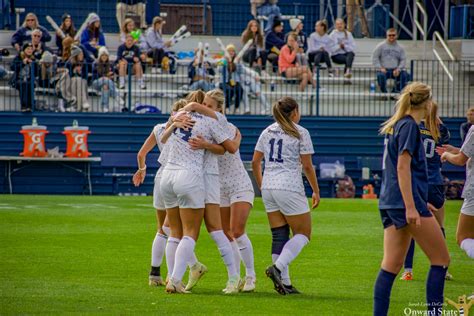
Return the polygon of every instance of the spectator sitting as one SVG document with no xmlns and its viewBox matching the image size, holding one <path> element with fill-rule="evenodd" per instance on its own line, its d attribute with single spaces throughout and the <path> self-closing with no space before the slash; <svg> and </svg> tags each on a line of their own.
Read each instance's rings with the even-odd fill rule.
<svg viewBox="0 0 474 316">
<path fill-rule="evenodd" d="M 405 69 L 406 67 L 406 54 L 404 49 L 397 42 L 397 34 L 395 28 L 389 28 L 386 33 L 387 37 L 386 41 L 379 43 L 376 47 L 372 57 L 373 64 L 377 69 L 377 79 L 381 92 L 387 93 L 386 84 L 387 79 L 395 79 L 396 83 L 393 88 L 393 92 L 399 92 L 404 88 L 408 81 L 409 77 Z"/>
<path fill-rule="evenodd" d="M 73 97 L 76 101 L 76 111 L 88 111 L 90 107 L 90 104 L 88 100 L 88 92 L 87 75 L 88 71 L 84 64 L 85 64 L 85 59 L 84 54 L 81 48 L 77 46 L 72 46 L 71 55 L 67 63 L 67 67 L 69 70 L 71 81 L 70 87 Z"/>
<path fill-rule="evenodd" d="M 73 39 L 77 33 L 77 32 L 75 28 L 71 17 L 69 14 L 65 13 L 62 17 L 62 23 L 60 26 L 60 28 L 65 35 Z M 58 49 L 57 54 L 59 56 L 61 56 L 63 47 L 62 42 L 64 39 L 61 35 L 56 32 L 56 45 Z"/>
<path fill-rule="evenodd" d="M 118 0 L 116 7 L 116 16 L 119 27 L 121 30 L 128 13 L 132 12 L 140 17 L 140 29 L 144 29 L 147 27 L 145 18 L 146 8 L 146 0 Z"/>
<path fill-rule="evenodd" d="M 249 63 L 250 67 L 254 69 L 259 73 L 263 70 L 264 72 L 266 68 L 266 62 L 267 58 L 264 45 L 264 38 L 262 30 L 260 28 L 260 24 L 255 20 L 250 20 L 246 28 L 241 36 L 241 42 L 244 46 L 249 40 L 253 41 L 249 49 L 244 53 L 243 57 L 243 61 Z"/>
<path fill-rule="evenodd" d="M 140 34 L 139 38 L 134 38 L 134 44 L 138 44 L 141 40 L 141 31 L 136 29 L 135 24 L 135 22 L 130 18 L 125 19 L 125 20 L 121 29 L 120 40 L 121 44 L 125 43 L 126 35 L 131 34 L 133 38 L 133 36 L 132 32 L 136 31 Z"/>
<path fill-rule="evenodd" d="M 101 29 L 101 24 L 100 19 L 98 15 L 92 12 L 88 25 L 87 29 L 82 32 L 81 37 L 81 43 L 94 57 L 98 57 L 98 49 L 103 46 L 106 46 L 105 39 L 104 35 Z"/>
<path fill-rule="evenodd" d="M 281 12 L 279 7 L 277 6 L 278 0 L 268 0 L 263 3 L 263 5 L 259 6 L 257 9 L 257 14 L 262 16 L 266 16 L 267 20 L 265 28 L 265 32 L 267 32 L 271 30 L 275 20 L 281 20 Z"/>
<path fill-rule="evenodd" d="M 125 89 L 125 76 L 127 75 L 128 65 L 132 65 L 130 68 L 133 72 L 138 80 L 139 86 L 142 89 L 147 89 L 143 79 L 143 70 L 141 65 L 140 56 L 141 55 L 139 47 L 136 44 L 135 46 L 133 37 L 130 34 L 126 36 L 126 42 L 119 46 L 117 54 L 117 61 L 119 68 L 119 89 Z"/>
<path fill-rule="evenodd" d="M 474 107 L 470 107 L 467 111 L 466 113 L 467 121 L 461 124 L 460 129 L 460 134 L 463 144 L 464 142 L 465 138 L 471 126 L 474 125 Z"/>
<path fill-rule="evenodd" d="M 47 46 L 46 48 L 46 44 L 41 41 L 42 35 L 42 31 L 38 29 L 36 29 L 32 31 L 32 39 L 31 43 L 34 49 L 34 55 L 36 60 L 40 60 L 44 52 L 48 52 L 52 53 L 52 52 Z"/>
<path fill-rule="evenodd" d="M 306 54 L 305 54 L 307 50 L 308 46 L 307 45 L 307 36 L 305 32 L 303 32 L 303 29 L 304 25 L 301 20 L 296 18 L 292 18 L 289 22 L 293 33 L 295 33 L 297 37 L 297 40 L 299 48 L 297 55 L 297 63 L 301 65 L 306 65 L 308 64 Z M 287 40 L 288 35 L 292 32 L 290 32 L 286 35 L 285 42 L 287 42 L 288 38 Z"/>
<path fill-rule="evenodd" d="M 215 75 L 215 72 L 211 64 L 208 60 L 204 60 L 204 55 L 201 49 L 200 54 L 196 54 L 195 58 L 188 68 L 188 76 L 191 80 L 189 88 L 190 91 L 199 90 L 206 92 L 216 88 L 212 81 Z M 194 51 L 197 52 L 198 50 Z"/>
<path fill-rule="evenodd" d="M 333 77 L 333 71 L 331 62 L 330 55 L 335 45 L 334 41 L 328 36 L 327 31 L 328 28 L 326 20 L 322 20 L 315 23 L 315 31 L 310 35 L 308 43 L 308 50 L 309 62 L 313 70 L 322 62 L 326 63 L 328 70 L 329 77 Z"/>
<path fill-rule="evenodd" d="M 63 53 L 59 62 L 59 66 L 62 67 L 69 61 L 73 47 L 78 47 L 81 51 L 84 57 L 85 62 L 85 66 L 83 69 L 83 78 L 87 80 L 89 79 L 89 74 L 92 74 L 93 67 L 92 66 L 95 60 L 88 50 L 82 45 L 77 42 L 71 37 L 67 37 L 62 41 L 63 49 Z"/>
<path fill-rule="evenodd" d="M 274 72 L 276 72 L 278 65 L 278 57 L 280 53 L 280 49 L 285 45 L 285 37 L 283 33 L 283 25 L 282 21 L 278 20 L 274 20 L 273 26 L 270 32 L 266 34 L 265 41 L 265 48 L 267 55 L 267 59 L 272 63 Z"/>
<path fill-rule="evenodd" d="M 303 66 L 297 63 L 296 58 L 298 53 L 299 47 L 297 40 L 297 35 L 294 33 L 290 33 L 287 38 L 287 44 L 282 47 L 279 59 L 279 70 L 282 76 L 288 78 L 298 78 L 300 81 L 300 91 L 304 91 L 308 83 L 311 83 L 315 88 L 316 83 L 313 78 L 311 70 L 307 66 Z"/>
<path fill-rule="evenodd" d="M 100 47 L 99 52 L 98 60 L 94 64 L 94 80 L 92 84 L 92 87 L 101 94 L 101 103 L 103 111 L 106 112 L 113 110 L 113 108 L 109 107 L 109 98 L 111 97 L 118 102 L 118 103 L 122 108 L 125 103 L 124 100 L 121 98 L 118 92 L 113 80 L 114 76 L 114 67 L 113 63 L 109 60 L 109 53 L 106 47 Z"/>
<path fill-rule="evenodd" d="M 240 77 L 237 72 L 237 65 L 234 61 L 236 57 L 235 49 L 236 48 L 232 49 L 233 45 L 229 45 L 225 48 L 229 53 L 230 58 L 226 57 L 224 61 L 224 67 L 225 74 L 223 77 L 226 81 L 220 84 L 220 89 L 224 91 L 225 95 L 226 109 L 230 109 L 231 102 L 234 97 L 234 104 L 233 113 L 235 114 L 239 108 L 243 93 L 243 90 L 240 81 Z"/>
<path fill-rule="evenodd" d="M 21 107 L 21 112 L 31 112 L 34 102 L 34 98 L 35 78 L 37 77 L 38 71 L 33 53 L 34 51 L 31 43 L 24 43 L 21 52 L 16 56 L 11 65 L 11 69 L 14 73 L 14 76 L 12 80 L 13 85 L 19 92 Z"/>
<path fill-rule="evenodd" d="M 161 68 L 169 68 L 169 63 L 175 61 L 170 56 L 169 48 L 171 47 L 171 41 L 167 40 L 165 41 L 162 36 L 162 26 L 167 23 L 160 17 L 155 17 L 152 22 L 152 26 L 147 29 L 145 36 L 141 38 L 140 48 L 142 52 L 146 53 L 147 56 L 153 58 L 153 64 L 152 73 L 156 73 Z M 174 64 L 172 64 L 172 68 L 174 68 Z"/>
<path fill-rule="evenodd" d="M 5 68 L 4 67 L 0 65 L 0 79 L 2 79 L 6 77 L 7 76 L 7 72 Z"/>
<path fill-rule="evenodd" d="M 44 43 L 48 42 L 52 39 L 48 31 L 38 23 L 38 20 L 35 14 L 31 13 L 28 13 L 25 18 L 23 25 L 13 34 L 12 39 L 12 46 L 19 52 L 25 42 L 31 42 L 32 38 L 32 31 L 36 29 L 40 29 L 43 35 L 41 41 Z"/>
<path fill-rule="evenodd" d="M 38 85 L 43 88 L 54 88 L 57 78 L 57 64 L 54 56 L 50 51 L 45 51 L 42 56 L 39 62 L 40 67 L 39 72 Z"/>
<path fill-rule="evenodd" d="M 333 62 L 337 64 L 342 64 L 345 66 L 344 71 L 344 77 L 350 79 L 352 75 L 352 71 L 351 70 L 355 54 L 354 53 L 356 45 L 353 37 L 351 33 L 345 29 L 345 25 L 344 20 L 340 19 L 336 19 L 335 28 L 331 33 L 330 37 L 336 45 L 332 53 L 331 57 Z"/>
</svg>

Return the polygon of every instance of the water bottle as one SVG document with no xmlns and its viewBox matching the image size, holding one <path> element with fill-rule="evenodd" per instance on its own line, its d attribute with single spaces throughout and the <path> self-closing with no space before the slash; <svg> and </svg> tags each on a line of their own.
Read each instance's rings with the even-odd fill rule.
<svg viewBox="0 0 474 316">
<path fill-rule="evenodd" d="M 276 81 L 272 80 L 270 85 L 270 89 L 272 92 L 275 91 L 275 82 Z"/>
<path fill-rule="evenodd" d="M 38 118 L 34 117 L 33 116 L 32 123 L 31 125 L 35 127 L 38 126 L 37 119 Z"/>
<path fill-rule="evenodd" d="M 374 82 L 371 82 L 370 85 L 370 93 L 375 93 L 376 89 L 376 86 Z"/>
<path fill-rule="evenodd" d="M 80 125 L 78 125 L 78 121 L 77 120 L 73 120 L 73 122 L 72 126 L 75 128 L 76 128 Z"/>
</svg>

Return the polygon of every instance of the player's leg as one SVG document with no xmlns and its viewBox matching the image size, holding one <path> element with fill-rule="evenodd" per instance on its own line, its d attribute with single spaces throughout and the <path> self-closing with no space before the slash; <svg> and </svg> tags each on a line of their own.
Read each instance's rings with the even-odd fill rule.
<svg viewBox="0 0 474 316">
<path fill-rule="evenodd" d="M 404 267 L 404 271 L 401 277 L 399 278 L 402 280 L 409 281 L 413 280 L 413 263 L 415 247 L 415 243 L 414 239 L 412 239 L 407 253 L 405 258 Z"/>
<path fill-rule="evenodd" d="M 162 228 L 166 217 L 166 210 L 160 209 L 156 209 L 157 225 L 157 232 L 154 239 L 152 246 L 151 257 L 151 271 L 149 277 L 149 284 L 153 286 L 165 285 L 165 282 L 162 280 L 160 268 L 162 263 L 165 252 L 168 236 Z"/>
<path fill-rule="evenodd" d="M 171 208 L 166 210 L 167 218 L 169 222 L 170 232 L 165 250 L 167 267 L 168 267 L 168 273 L 167 280 L 171 277 L 175 265 L 176 251 L 182 237 L 182 226 L 181 221 L 179 215 L 179 207 Z"/>
<path fill-rule="evenodd" d="M 474 259 L 474 200 L 465 199 L 462 207 L 461 212 L 458 223 L 457 232 L 456 238 L 459 245 L 466 253 L 469 257 Z"/>
</svg>

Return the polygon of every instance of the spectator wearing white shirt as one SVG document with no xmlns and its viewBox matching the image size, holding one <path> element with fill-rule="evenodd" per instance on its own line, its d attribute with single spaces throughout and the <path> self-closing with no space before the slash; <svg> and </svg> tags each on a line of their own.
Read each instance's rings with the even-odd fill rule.
<svg viewBox="0 0 474 316">
<path fill-rule="evenodd" d="M 345 23 L 343 19 L 337 19 L 335 23 L 335 29 L 331 32 L 330 37 L 336 45 L 331 55 L 332 61 L 337 64 L 343 64 L 345 67 L 344 72 L 344 76 L 349 79 L 352 75 L 351 69 L 355 55 L 354 51 L 356 46 L 354 39 L 351 33 L 345 27 Z"/>
<path fill-rule="evenodd" d="M 322 62 L 326 63 L 328 70 L 329 76 L 332 77 L 333 73 L 330 55 L 334 48 L 335 44 L 333 40 L 327 33 L 328 26 L 326 20 L 321 20 L 316 23 L 315 27 L 315 31 L 310 36 L 308 42 L 308 54 L 310 66 L 316 68 Z"/>
</svg>

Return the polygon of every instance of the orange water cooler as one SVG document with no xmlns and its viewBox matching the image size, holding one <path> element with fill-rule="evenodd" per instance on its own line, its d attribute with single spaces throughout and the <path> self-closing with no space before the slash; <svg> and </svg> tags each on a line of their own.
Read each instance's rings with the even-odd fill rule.
<svg viewBox="0 0 474 316">
<path fill-rule="evenodd" d="M 24 140 L 24 145 L 23 152 L 20 153 L 21 156 L 28 157 L 45 157 L 47 154 L 45 146 L 45 136 L 49 133 L 46 126 L 38 125 L 35 117 L 31 125 L 22 126 L 20 133 L 23 134 Z"/>
<path fill-rule="evenodd" d="M 67 149 L 65 155 L 66 157 L 79 158 L 86 158 L 92 155 L 88 151 L 88 147 L 87 138 L 89 133 L 90 135 L 89 127 L 85 126 L 79 126 L 77 122 L 78 121 L 74 121 L 72 126 L 65 127 L 62 133 L 66 135 L 67 145 Z"/>
</svg>

